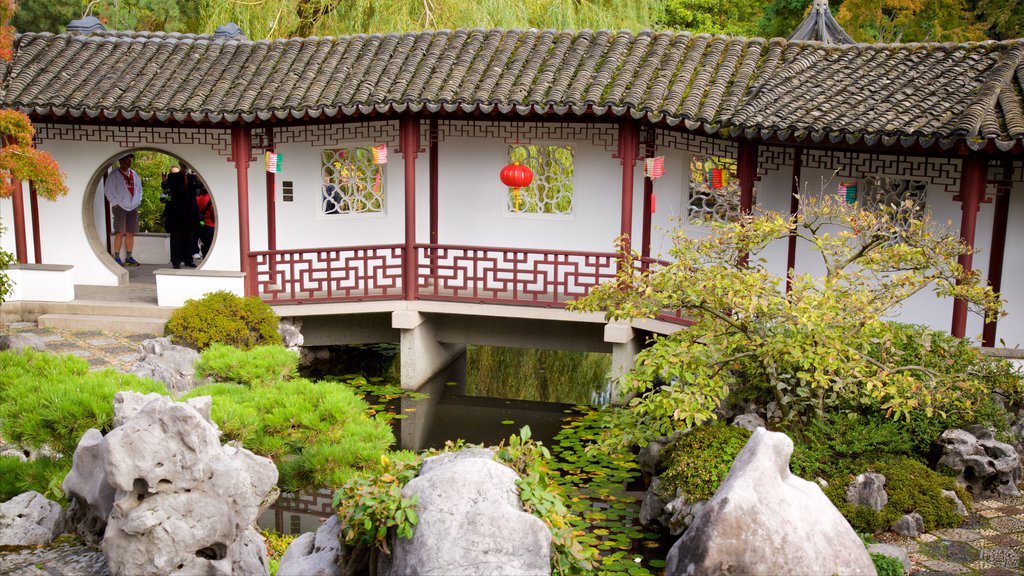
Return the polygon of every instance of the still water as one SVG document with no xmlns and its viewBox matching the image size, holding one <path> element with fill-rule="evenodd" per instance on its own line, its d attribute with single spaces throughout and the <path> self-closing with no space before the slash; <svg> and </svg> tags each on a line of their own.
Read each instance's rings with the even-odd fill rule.
<svg viewBox="0 0 1024 576">
<path fill-rule="evenodd" d="M 548 445 L 561 428 L 568 409 L 574 405 L 602 405 L 610 398 L 608 378 L 611 362 L 609 354 L 472 346 L 418 391 L 429 395 L 423 399 L 400 398 L 389 409 L 405 417 L 392 422 L 398 448 L 416 451 L 443 447 L 446 441 L 461 439 L 471 444 L 496 445 L 529 424 L 534 438 Z M 284 533 L 298 533 L 315 530 L 323 519 L 332 514 L 331 492 L 324 490 L 314 495 L 284 495 L 259 521 L 260 526 Z M 382 377 L 398 385 L 397 346 L 347 346 L 340 358 L 334 358 L 330 369 L 339 374 L 360 373 L 366 377 Z M 312 368 L 302 375 L 313 378 L 326 376 L 322 369 Z"/>
</svg>

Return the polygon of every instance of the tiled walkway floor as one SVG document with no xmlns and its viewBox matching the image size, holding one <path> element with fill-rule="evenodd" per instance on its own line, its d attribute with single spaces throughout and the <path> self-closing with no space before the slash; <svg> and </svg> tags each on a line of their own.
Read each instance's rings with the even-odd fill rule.
<svg viewBox="0 0 1024 576">
<path fill-rule="evenodd" d="M 973 514 L 960 528 L 937 531 L 914 539 L 887 533 L 875 537 L 878 541 L 900 546 L 908 550 L 916 574 L 923 576 L 962 575 L 1007 576 L 1024 574 L 1024 495 L 1022 497 L 975 501 Z M 32 323 L 0 324 L 0 333 L 30 333 L 38 335 L 45 340 L 49 351 L 62 354 L 70 354 L 86 359 L 93 368 L 100 369 L 109 367 L 127 371 L 132 366 L 139 351 L 139 343 L 150 336 L 94 332 L 78 332 L 41 328 Z"/>
<path fill-rule="evenodd" d="M 975 501 L 972 516 L 959 528 L 941 530 L 913 539 L 887 533 L 876 539 L 900 546 L 908 550 L 916 574 L 932 576 L 955 574 L 995 576 L 1007 576 L 1024 574 L 1024 496 L 992 500 Z"/>
</svg>

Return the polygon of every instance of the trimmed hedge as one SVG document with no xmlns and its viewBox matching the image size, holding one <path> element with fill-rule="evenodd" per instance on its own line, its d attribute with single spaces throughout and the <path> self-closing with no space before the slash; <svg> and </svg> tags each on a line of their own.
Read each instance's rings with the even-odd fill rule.
<svg viewBox="0 0 1024 576">
<path fill-rule="evenodd" d="M 201 351 L 215 343 L 221 343 L 245 350 L 261 345 L 283 343 L 278 330 L 279 319 L 270 307 L 257 297 L 240 297 L 225 291 L 218 291 L 206 295 L 198 300 L 187 300 L 185 305 L 175 311 L 166 325 L 165 332 L 176 344 L 188 346 Z"/>
</svg>

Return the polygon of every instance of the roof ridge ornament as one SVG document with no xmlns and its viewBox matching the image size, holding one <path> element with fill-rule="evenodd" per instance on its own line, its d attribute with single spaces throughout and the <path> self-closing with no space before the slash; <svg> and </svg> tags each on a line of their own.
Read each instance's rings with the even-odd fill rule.
<svg viewBox="0 0 1024 576">
<path fill-rule="evenodd" d="M 845 31 L 834 18 L 829 8 L 828 0 L 813 0 L 809 13 L 787 40 L 792 41 L 816 41 L 828 44 L 852 44 L 856 43 Z"/>
<path fill-rule="evenodd" d="M 99 19 L 91 15 L 87 15 L 80 19 L 72 20 L 66 27 L 67 33 L 80 34 L 90 34 L 96 32 L 103 32 L 107 30 Z"/>
<path fill-rule="evenodd" d="M 214 39 L 235 40 L 247 40 L 246 36 L 240 27 L 235 22 L 230 22 L 217 28 L 214 33 Z"/>
</svg>

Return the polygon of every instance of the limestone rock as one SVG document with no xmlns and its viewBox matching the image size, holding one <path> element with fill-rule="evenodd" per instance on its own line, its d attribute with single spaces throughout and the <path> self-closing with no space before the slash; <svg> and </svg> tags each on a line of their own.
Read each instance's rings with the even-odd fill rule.
<svg viewBox="0 0 1024 576">
<path fill-rule="evenodd" d="M 861 473 L 849 485 L 846 492 L 847 502 L 855 505 L 866 506 L 877 512 L 882 510 L 888 501 L 888 496 L 884 488 L 886 480 L 884 475 L 877 473 Z"/>
<path fill-rule="evenodd" d="M 969 514 L 964 504 L 955 491 L 949 490 L 942 490 L 941 493 L 943 497 L 951 500 L 957 513 L 961 516 L 966 518 Z"/>
<path fill-rule="evenodd" d="M 272 462 L 238 446 L 219 444 L 219 430 L 191 404 L 175 402 L 165 397 L 125 393 L 120 403 L 123 422 L 106 436 L 104 467 L 109 484 L 117 490 L 101 546 L 113 574 L 268 574 L 268 565 L 261 536 L 251 528 L 266 503 L 267 497 L 277 480 L 277 470 Z M 197 402 L 194 406 L 208 407 L 208 402 Z"/>
<path fill-rule="evenodd" d="M 0 334 L 0 351 L 9 350 L 21 351 L 27 348 L 38 350 L 46 350 L 47 346 L 46 341 L 41 336 L 30 333 L 17 333 L 13 334 Z"/>
<path fill-rule="evenodd" d="M 487 448 L 481 448 L 471 447 L 455 452 L 446 452 L 430 457 L 424 459 L 420 469 L 419 476 L 424 476 L 428 475 L 437 469 L 456 461 L 475 458 L 489 460 L 494 460 L 494 451 Z"/>
<path fill-rule="evenodd" d="M 130 372 L 138 376 L 150 378 L 164 383 L 170 392 L 177 395 L 185 394 L 196 385 L 194 378 L 195 373 L 194 366 L 199 357 L 198 352 L 190 348 L 172 344 L 169 337 L 144 340 L 141 345 L 141 353 L 138 360 Z"/>
<path fill-rule="evenodd" d="M 996 441 L 992 432 L 980 427 L 967 427 L 971 429 L 952 429 L 944 431 L 938 441 L 944 451 L 938 465 L 947 466 L 958 474 L 957 481 L 969 490 L 975 498 L 1002 496 L 1020 496 L 1017 485 L 1022 480 L 1022 469 L 1019 455 L 1011 445 Z"/>
<path fill-rule="evenodd" d="M 875 575 L 874 566 L 863 544 L 854 531 L 817 485 L 792 475 L 788 467 L 794 444 L 787 436 L 760 428 L 756 430 L 738 456 L 716 494 L 710 499 L 668 554 L 666 574 L 746 574 L 751 575 L 814 574 Z"/>
<path fill-rule="evenodd" d="M 765 427 L 767 422 L 756 413 L 747 413 L 736 417 L 732 422 L 731 425 L 746 429 L 751 432 L 755 430 L 759 427 Z"/>
<path fill-rule="evenodd" d="M 339 567 L 339 559 L 342 554 L 342 546 L 340 542 L 340 524 L 337 516 L 333 515 L 314 533 L 306 533 L 293 540 L 280 560 L 277 576 L 341 576 L 341 571 Z"/>
<path fill-rule="evenodd" d="M 113 507 L 115 491 L 107 480 L 104 465 L 104 456 L 106 449 L 106 441 L 98 429 L 89 429 L 82 437 L 74 453 L 72 468 L 62 483 L 62 488 L 69 502 L 67 516 L 69 523 L 78 534 L 91 544 L 96 544 L 101 539 L 106 526 L 107 519 Z"/>
<path fill-rule="evenodd" d="M 900 560 L 903 565 L 904 574 L 910 574 L 912 569 L 912 564 L 907 550 L 898 546 L 880 543 L 875 543 L 868 546 L 868 553 L 882 554 Z"/>
<path fill-rule="evenodd" d="M 64 524 L 62 510 L 60 504 L 49 500 L 36 491 L 28 491 L 0 504 L 0 546 L 31 546 L 48 544 L 57 536 L 62 533 Z"/>
<path fill-rule="evenodd" d="M 304 338 L 300 331 L 302 324 L 302 320 L 292 319 L 282 319 L 279 323 L 278 330 L 282 338 L 283 345 L 289 350 L 300 351 L 301 347 L 304 342 Z"/>
<path fill-rule="evenodd" d="M 923 519 L 919 513 L 913 512 L 902 517 L 893 524 L 892 530 L 901 535 L 915 538 L 921 535 L 924 531 Z"/>
<path fill-rule="evenodd" d="M 515 575 L 550 574 L 551 533 L 540 519 L 523 511 L 515 483 L 518 474 L 506 466 L 484 458 L 457 458 L 449 463 L 434 468 L 409 482 L 402 492 L 408 497 L 419 496 L 419 520 L 411 539 L 396 539 L 393 543 L 393 554 L 379 563 L 378 573 L 406 576 L 462 574 Z"/>
</svg>

